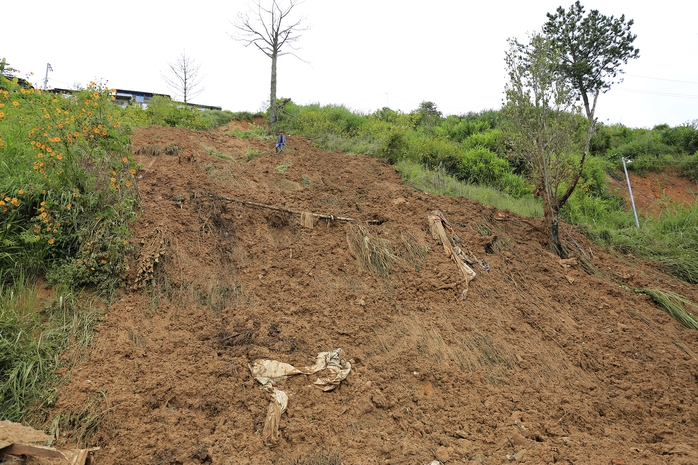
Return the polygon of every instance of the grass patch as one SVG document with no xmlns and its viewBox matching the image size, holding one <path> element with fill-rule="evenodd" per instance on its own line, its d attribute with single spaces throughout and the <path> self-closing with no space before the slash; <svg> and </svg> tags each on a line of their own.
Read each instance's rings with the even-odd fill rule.
<svg viewBox="0 0 698 465">
<path fill-rule="evenodd" d="M 101 391 L 89 397 L 83 402 L 78 410 L 65 410 L 55 415 L 49 428 L 50 433 L 56 437 L 70 438 L 80 447 L 87 447 L 90 441 L 96 433 L 104 417 L 104 414 L 109 410 L 103 410 L 102 405 L 105 395 Z"/>
<path fill-rule="evenodd" d="M 79 308 L 77 296 L 66 292 L 44 304 L 39 301 L 36 287 L 22 283 L 12 288 L 0 288 L 1 299 L 0 304 L 0 419 L 18 422 L 28 422 L 39 428 L 47 418 L 46 409 L 54 405 L 57 387 L 63 382 L 56 374 L 56 370 L 62 366 L 71 365 L 79 360 L 92 339 L 94 326 L 100 321 L 101 312 L 93 308 Z"/>
<path fill-rule="evenodd" d="M 300 180 L 300 184 L 304 187 L 307 188 L 312 186 L 312 181 L 309 176 L 305 175 L 302 175 Z"/>
<path fill-rule="evenodd" d="M 279 183 L 278 182 L 278 187 L 283 190 L 296 190 L 297 188 L 297 184 L 289 180 L 284 180 Z"/>
<path fill-rule="evenodd" d="M 414 266 L 415 270 L 418 272 L 423 265 L 426 259 L 426 255 L 429 250 L 429 248 L 422 235 L 416 234 L 411 231 L 407 231 L 401 234 L 402 248 L 400 251 L 400 256 L 407 262 Z"/>
<path fill-rule="evenodd" d="M 276 136 L 269 134 L 268 130 L 264 126 L 256 125 L 252 122 L 245 131 L 244 131 L 239 128 L 234 128 L 227 132 L 232 134 L 237 137 L 244 139 L 253 139 L 253 138 L 265 141 L 275 140 Z"/>
<path fill-rule="evenodd" d="M 260 153 L 258 150 L 253 149 L 249 149 L 245 157 L 245 162 L 249 162 L 261 154 Z"/>
<path fill-rule="evenodd" d="M 590 230 L 592 239 L 603 246 L 610 247 L 621 253 L 630 254 L 660 263 L 666 273 L 691 284 L 698 284 L 698 204 L 694 204 L 691 208 L 678 208 L 665 211 L 658 219 L 644 218 L 639 227 L 631 226 L 623 229 L 603 228 L 587 229 L 587 235 Z"/>
<path fill-rule="evenodd" d="M 278 166 L 274 168 L 274 172 L 275 171 L 279 173 L 285 174 L 288 169 L 291 165 L 291 163 L 285 163 L 283 164 Z"/>
<path fill-rule="evenodd" d="M 177 145 L 171 144 L 172 145 L 168 145 L 165 149 L 165 153 L 168 155 L 173 156 L 179 156 L 183 150 L 183 148 Z"/>
<path fill-rule="evenodd" d="M 657 304 L 677 321 L 684 326 L 690 329 L 698 330 L 698 319 L 691 314 L 686 310 L 685 306 L 690 306 L 694 308 L 698 308 L 698 306 L 682 296 L 673 292 L 651 288 L 647 288 L 638 292 L 649 295 Z"/>
<path fill-rule="evenodd" d="M 522 216 L 531 217 L 543 217 L 543 210 L 541 202 L 532 197 L 515 198 L 494 188 L 464 183 L 449 175 L 442 170 L 427 170 L 420 164 L 408 161 L 401 161 L 395 165 L 395 169 L 401 176 L 403 180 L 415 189 L 420 191 L 438 195 L 457 197 L 463 197 L 477 201 L 485 205 L 490 205 L 502 210 L 508 210 Z"/>
<path fill-rule="evenodd" d="M 219 314 L 227 308 L 232 307 L 244 306 L 250 303 L 250 297 L 244 292 L 240 283 L 232 283 L 232 285 L 221 283 L 211 284 L 208 289 L 198 291 L 198 305 L 205 308 L 217 314 Z"/>
<path fill-rule="evenodd" d="M 200 144 L 203 149 L 210 155 L 223 160 L 232 161 L 233 157 L 231 156 L 217 151 L 215 148 L 207 146 L 203 144 Z"/>
</svg>

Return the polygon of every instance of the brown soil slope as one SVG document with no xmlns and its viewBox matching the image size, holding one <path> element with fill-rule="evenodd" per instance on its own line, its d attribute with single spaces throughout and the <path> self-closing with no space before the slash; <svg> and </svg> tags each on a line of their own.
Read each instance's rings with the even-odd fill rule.
<svg viewBox="0 0 698 465">
<path fill-rule="evenodd" d="M 88 446 L 98 445 L 97 464 L 257 464 L 328 463 L 322 457 L 346 464 L 506 463 L 513 459 L 523 463 L 698 464 L 698 332 L 685 329 L 636 290 L 651 287 L 676 292 L 698 303 L 698 289 L 662 274 L 656 265 L 628 257 L 612 256 L 593 245 L 573 228 L 562 225 L 562 239 L 573 255 L 587 259 L 592 266 L 564 265 L 544 249 L 540 223 L 465 200 L 412 192 L 389 166 L 367 157 L 319 150 L 306 140 L 292 137 L 284 154 L 274 154 L 273 143 L 241 139 L 228 134 L 152 127 L 135 132 L 132 148 L 142 168 L 138 174 L 142 213 L 132 232 L 141 249 L 130 280 L 146 287 L 125 292 L 109 310 L 89 358 L 70 373 L 70 384 L 61 391 L 57 407 L 79 417 L 75 431 L 64 431 L 64 445 L 86 436 Z M 277 385 L 289 394 L 289 404 L 280 421 L 280 440 L 276 448 L 265 445 L 262 433 L 271 396 L 251 376 L 247 364 L 261 357 L 306 367 L 319 352 L 342 348 L 353 369 L 337 389 L 326 393 L 312 385 L 315 376 L 295 376 Z M 441 209 L 465 248 L 490 265 L 489 272 L 478 266 L 465 301 L 458 298 L 463 286 L 457 269 L 428 231 L 427 214 Z M 389 244 L 400 259 L 384 279 L 364 268 L 349 249 L 360 225 L 371 244 Z M 210 194 L 264 204 L 283 209 L 352 218 L 353 222 L 316 219 L 312 230 L 301 225 L 301 215 L 213 199 Z M 422 261 L 415 251 L 419 244 L 429 248 Z"/>
</svg>

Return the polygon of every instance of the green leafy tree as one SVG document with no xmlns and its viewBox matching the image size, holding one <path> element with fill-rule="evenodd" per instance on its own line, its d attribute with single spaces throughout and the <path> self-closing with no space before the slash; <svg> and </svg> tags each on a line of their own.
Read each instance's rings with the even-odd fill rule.
<svg viewBox="0 0 698 465">
<path fill-rule="evenodd" d="M 438 110 L 437 106 L 434 102 L 428 101 L 422 101 L 416 111 L 417 119 L 418 124 L 424 125 L 428 128 L 431 128 L 435 126 L 441 121 L 442 117 L 442 112 Z"/>
<path fill-rule="evenodd" d="M 585 10 L 578 0 L 567 10 L 559 6 L 555 13 L 547 13 L 548 20 L 543 27 L 543 32 L 551 42 L 556 51 L 559 61 L 559 70 L 569 82 L 577 97 L 581 98 L 588 124 L 584 156 L 588 154 L 591 141 L 596 125 L 595 109 L 599 95 L 609 90 L 619 75 L 623 73 L 621 66 L 627 64 L 628 60 L 638 58 L 640 52 L 632 45 L 636 37 L 631 31 L 633 20 L 626 20 L 624 14 L 618 18 L 603 15 L 597 10 L 591 10 L 585 16 Z"/>
<path fill-rule="evenodd" d="M 303 2 L 299 0 L 276 0 L 266 1 L 264 6 L 260 0 L 255 0 L 250 8 L 250 12 L 239 13 L 237 20 L 233 25 L 236 31 L 231 37 L 235 40 L 241 42 L 246 47 L 254 45 L 272 60 L 271 75 L 269 121 L 271 126 L 275 125 L 278 119 L 278 112 L 276 92 L 277 84 L 277 60 L 279 56 L 290 54 L 297 57 L 293 51 L 297 50 L 295 44 L 300 38 L 300 33 L 308 28 L 301 26 L 305 18 L 296 19 L 292 18 L 294 8 Z"/>
<path fill-rule="evenodd" d="M 509 137 L 511 150 L 528 164 L 536 185 L 536 194 L 542 197 L 551 250 L 563 258 L 566 253 L 559 239 L 558 213 L 574 190 L 583 170 L 583 159 L 579 164 L 579 110 L 576 104 L 575 92 L 557 65 L 558 56 L 549 39 L 540 34 L 534 34 L 528 44 L 522 44 L 513 38 L 509 40 L 510 47 L 505 57 L 506 66 L 509 78 L 505 88 L 505 113 L 510 119 Z"/>
</svg>

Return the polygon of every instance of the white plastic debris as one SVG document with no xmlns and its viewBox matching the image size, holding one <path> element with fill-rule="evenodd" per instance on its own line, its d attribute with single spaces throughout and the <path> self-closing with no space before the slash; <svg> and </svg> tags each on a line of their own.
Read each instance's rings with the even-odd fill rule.
<svg viewBox="0 0 698 465">
<path fill-rule="evenodd" d="M 330 391 L 336 388 L 348 375 L 351 369 L 351 364 L 345 360 L 338 360 L 337 362 L 327 366 L 326 370 L 327 376 L 319 377 L 313 384 L 324 391 Z"/>
<path fill-rule="evenodd" d="M 272 446 L 277 445 L 280 438 L 279 428 L 280 418 L 288 404 L 288 395 L 273 385 L 291 376 L 301 374 L 312 374 L 323 372 L 323 376 L 318 377 L 314 385 L 324 391 L 330 391 L 336 388 L 348 375 L 351 370 L 351 364 L 346 360 L 340 358 L 343 352 L 341 348 L 317 354 L 314 365 L 299 369 L 287 363 L 274 360 L 259 359 L 247 364 L 253 377 L 264 386 L 266 390 L 271 389 L 272 399 L 268 407 L 263 433 L 265 444 Z"/>
<path fill-rule="evenodd" d="M 289 364 L 273 360 L 265 360 L 259 359 L 248 365 L 252 375 L 255 379 L 263 385 L 272 385 L 280 381 L 285 379 L 289 376 L 303 373 L 303 371 L 297 369 Z"/>
<path fill-rule="evenodd" d="M 265 443 L 270 446 L 277 445 L 280 438 L 279 428 L 281 415 L 285 412 L 288 404 L 288 395 L 283 391 L 273 388 L 272 389 L 272 398 L 267 410 L 267 414 L 263 431 L 263 436 Z"/>
<path fill-rule="evenodd" d="M 331 351 L 319 353 L 316 357 L 315 363 L 311 366 L 304 367 L 299 369 L 287 363 L 274 360 L 259 359 L 248 365 L 252 375 L 255 379 L 263 385 L 273 385 L 293 375 L 302 374 L 314 374 L 327 369 L 327 376 L 319 378 L 314 383 L 326 391 L 334 389 L 340 382 L 346 378 L 351 369 L 350 363 L 344 359 L 340 358 L 343 352 L 341 348 Z"/>
<path fill-rule="evenodd" d="M 340 357 L 343 352 L 342 348 L 338 348 L 333 351 L 319 353 L 316 358 L 316 362 L 311 366 L 303 369 L 306 374 L 312 374 L 322 370 L 329 366 L 338 364 L 340 360 Z"/>
</svg>

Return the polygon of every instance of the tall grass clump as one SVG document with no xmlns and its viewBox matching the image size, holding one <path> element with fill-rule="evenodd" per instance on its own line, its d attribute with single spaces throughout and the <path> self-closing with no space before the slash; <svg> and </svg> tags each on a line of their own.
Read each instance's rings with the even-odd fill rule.
<svg viewBox="0 0 698 465">
<path fill-rule="evenodd" d="M 677 321 L 684 326 L 690 329 L 698 330 L 698 319 L 687 311 L 685 306 L 689 306 L 698 309 L 697 305 L 691 302 L 683 296 L 669 291 L 651 288 L 640 290 L 639 292 L 649 295 L 658 305 Z"/>
<path fill-rule="evenodd" d="M 55 400 L 56 386 L 61 383 L 56 373 L 57 368 L 70 362 L 70 358 L 61 356 L 71 343 L 83 348 L 88 344 L 93 334 L 92 330 L 101 314 L 93 309 L 78 309 L 74 296 L 70 293 L 65 293 L 45 305 L 39 301 L 35 287 L 22 280 L 11 287 L 0 287 L 0 418 L 14 422 L 26 421 L 38 426 L 46 421 L 45 409 L 52 406 Z"/>
<path fill-rule="evenodd" d="M 0 74 L 0 285 L 11 284 L 22 276 L 31 278 L 45 273 L 49 280 L 76 287 L 90 285 L 106 290 L 113 289 L 128 270 L 127 253 L 129 248 L 127 224 L 135 217 L 136 196 L 134 176 L 137 167 L 129 153 L 129 130 L 119 119 L 121 109 L 112 104 L 113 92 L 102 85 L 93 82 L 84 90 L 68 95 L 55 94 L 28 87 L 20 80 L 6 72 Z"/>
<path fill-rule="evenodd" d="M 606 228 L 623 229 L 630 227 L 634 224 L 633 215 L 627 209 L 627 203 L 623 197 L 611 193 L 608 189 L 607 172 L 613 170 L 613 163 L 600 157 L 588 157 L 581 176 L 573 193 L 561 211 L 561 217 L 571 224 L 582 226 L 593 235 L 593 231 Z"/>
<path fill-rule="evenodd" d="M 667 273 L 691 284 L 698 284 L 698 203 L 689 208 L 677 207 L 666 210 L 658 219 L 646 218 L 640 224 L 640 228 L 636 228 L 633 221 L 632 225 L 622 229 L 614 230 L 609 228 L 603 233 L 604 244 L 624 253 L 630 254 L 660 263 Z"/>
<path fill-rule="evenodd" d="M 369 231 L 361 226 L 356 227 L 350 224 L 347 234 L 347 238 L 349 249 L 363 268 L 383 278 L 387 278 L 392 268 L 400 259 L 395 253 L 394 249 L 388 240 L 373 237 Z"/>
</svg>

